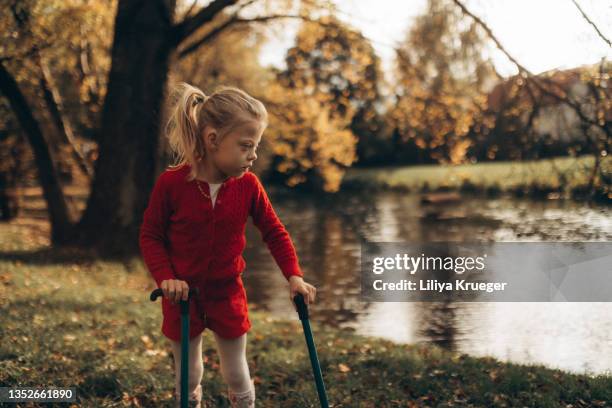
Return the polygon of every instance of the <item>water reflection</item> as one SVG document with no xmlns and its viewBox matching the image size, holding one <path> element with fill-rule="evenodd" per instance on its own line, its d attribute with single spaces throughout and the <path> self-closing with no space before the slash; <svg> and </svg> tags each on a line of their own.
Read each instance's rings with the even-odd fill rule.
<svg viewBox="0 0 612 408">
<path fill-rule="evenodd" d="M 600 357 L 612 355 L 612 303 L 462 303 L 449 300 L 441 302 L 365 302 L 360 300 L 360 242 L 425 242 L 562 241 L 609 241 L 612 237 L 612 213 L 607 207 L 591 207 L 578 203 L 555 201 L 531 201 L 507 198 L 489 199 L 447 197 L 437 202 L 422 199 L 420 195 L 385 192 L 361 195 L 345 193 L 325 198 L 316 198 L 283 193 L 270 194 L 275 209 L 293 237 L 307 280 L 318 287 L 317 303 L 311 307 L 311 319 L 335 326 L 352 328 L 359 333 L 408 343 L 429 342 L 449 349 L 476 355 L 491 355 L 504 360 L 526 363 L 539 363 L 576 372 L 604 372 L 612 370 L 612 359 Z M 249 301 L 281 318 L 297 319 L 289 300 L 287 283 L 262 241 L 258 230 L 249 222 L 247 229 L 246 269 L 244 275 Z"/>
</svg>

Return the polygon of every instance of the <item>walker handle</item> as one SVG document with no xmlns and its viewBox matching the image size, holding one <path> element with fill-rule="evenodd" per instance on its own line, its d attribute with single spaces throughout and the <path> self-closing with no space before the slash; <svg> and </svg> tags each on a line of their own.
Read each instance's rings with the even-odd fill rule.
<svg viewBox="0 0 612 408">
<path fill-rule="evenodd" d="M 297 293 L 294 297 L 293 300 L 297 307 L 298 314 L 300 320 L 308 320 L 309 316 L 308 315 L 308 308 L 301 293 Z"/>
<path fill-rule="evenodd" d="M 156 288 L 158 289 L 153 290 L 151 294 L 150 295 L 150 300 L 152 301 L 156 301 L 156 300 L 159 296 L 163 296 L 163 290 L 160 288 Z M 199 294 L 199 288 L 195 287 L 190 287 L 189 290 L 188 296 L 188 300 L 189 300 L 194 296 L 200 295 Z"/>
</svg>

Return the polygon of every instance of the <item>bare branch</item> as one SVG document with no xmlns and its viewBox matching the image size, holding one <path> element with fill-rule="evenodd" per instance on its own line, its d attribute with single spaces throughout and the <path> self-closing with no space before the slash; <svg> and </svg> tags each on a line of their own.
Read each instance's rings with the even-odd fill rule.
<svg viewBox="0 0 612 408">
<path fill-rule="evenodd" d="M 612 46 L 610 40 L 606 38 L 593 21 L 589 18 L 576 1 L 577 0 L 571 0 L 578 9 L 586 21 L 593 26 L 598 35 L 609 45 L 607 46 Z"/>
<path fill-rule="evenodd" d="M 238 12 L 246 8 L 250 5 L 260 0 L 249 0 L 244 3 L 240 5 L 239 9 L 237 10 L 235 14 L 238 14 Z"/>
<path fill-rule="evenodd" d="M 236 16 L 229 19 L 219 26 L 214 28 L 201 38 L 180 51 L 179 52 L 177 57 L 181 59 L 192 53 L 204 44 L 208 43 L 218 36 L 224 30 L 233 25 L 238 24 L 259 23 L 277 19 L 290 18 L 295 18 L 318 23 L 325 26 L 326 24 L 307 16 L 297 15 L 277 14 L 279 15 L 261 16 L 247 19 Z"/>
<path fill-rule="evenodd" d="M 522 65 L 511 55 L 507 52 L 505 48 L 498 40 L 491 30 L 480 18 L 476 16 L 472 13 L 458 0 L 453 0 L 454 3 L 461 9 L 463 13 L 469 16 L 476 21 L 487 34 L 490 39 L 496 44 L 497 48 L 505 54 L 507 58 L 511 60 L 519 69 L 521 71 L 526 73 L 531 76 L 535 76 L 527 68 Z"/>
<path fill-rule="evenodd" d="M 182 21 L 183 20 L 184 20 L 191 15 L 192 12 L 197 4 L 198 1 L 197 0 L 193 0 L 192 4 L 189 7 L 185 12 L 183 15 Z"/>
<path fill-rule="evenodd" d="M 226 8 L 233 5 L 239 1 L 237 0 L 215 0 L 207 6 L 198 11 L 195 15 L 186 17 L 183 21 L 174 25 L 172 29 L 172 45 L 177 46 L 200 27 L 200 26 L 213 20 L 215 16 Z"/>
<path fill-rule="evenodd" d="M 559 84 L 552 80 L 544 78 L 540 78 L 531 72 L 510 55 L 497 39 L 488 26 L 479 18 L 472 13 L 462 4 L 460 0 L 452 0 L 456 5 L 461 8 L 462 12 L 474 19 L 481 28 L 483 28 L 491 40 L 495 43 L 499 50 L 503 52 L 517 67 L 520 73 L 528 80 L 532 81 L 542 93 L 552 97 L 559 102 L 567 104 L 573 109 L 583 122 L 602 128 L 610 138 L 610 130 L 605 126 L 601 126 L 596 119 L 594 120 L 590 118 L 584 113 L 580 104 L 572 100 L 565 90 Z M 545 82 L 555 88 L 555 92 L 543 86 L 541 82 Z"/>
</svg>

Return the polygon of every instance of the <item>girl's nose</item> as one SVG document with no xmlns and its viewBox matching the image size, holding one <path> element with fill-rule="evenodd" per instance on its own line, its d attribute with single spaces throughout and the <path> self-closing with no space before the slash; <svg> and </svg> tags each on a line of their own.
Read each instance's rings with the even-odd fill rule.
<svg viewBox="0 0 612 408">
<path fill-rule="evenodd" d="M 253 153 L 249 155 L 249 160 L 251 161 L 255 161 L 257 158 L 257 154 L 255 153 Z"/>
</svg>

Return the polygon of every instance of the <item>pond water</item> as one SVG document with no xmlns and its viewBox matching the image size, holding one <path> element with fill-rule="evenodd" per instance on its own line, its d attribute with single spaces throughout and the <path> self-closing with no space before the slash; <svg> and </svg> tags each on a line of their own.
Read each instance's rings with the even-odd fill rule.
<svg viewBox="0 0 612 408">
<path fill-rule="evenodd" d="M 434 343 L 447 349 L 477 356 L 489 355 L 505 361 L 540 364 L 579 373 L 604 373 L 612 376 L 612 303 L 557 303 L 381 302 L 362 301 L 360 295 L 360 242 L 413 242 L 574 241 L 612 241 L 612 209 L 567 201 L 506 198 L 489 199 L 465 196 L 459 201 L 446 204 L 421 204 L 420 194 L 392 192 L 362 193 L 344 192 L 323 199 L 277 191 L 269 194 L 275 210 L 289 231 L 296 246 L 306 281 L 317 287 L 317 301 L 310 308 L 312 320 L 337 327 L 350 327 L 360 334 L 381 337 L 403 343 Z M 247 247 L 244 254 L 247 264 L 243 277 L 250 302 L 280 318 L 298 319 L 289 299 L 288 285 L 257 231 L 250 220 L 247 229 Z"/>
</svg>

